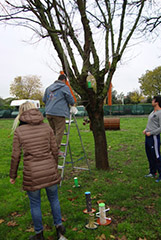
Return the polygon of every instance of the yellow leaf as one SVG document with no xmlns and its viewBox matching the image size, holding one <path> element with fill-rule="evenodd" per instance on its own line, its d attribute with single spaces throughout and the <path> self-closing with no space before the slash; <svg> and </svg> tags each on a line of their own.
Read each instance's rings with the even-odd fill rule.
<svg viewBox="0 0 161 240">
<path fill-rule="evenodd" d="M 69 189 L 70 190 L 66 190 L 71 193 L 73 192 L 73 191 Z"/>
<path fill-rule="evenodd" d="M 110 238 L 115 239 L 115 236 L 114 235 L 110 235 Z"/>
<path fill-rule="evenodd" d="M 103 233 L 101 236 L 101 240 L 106 240 L 106 237 Z"/>
<path fill-rule="evenodd" d="M 96 239 L 101 240 L 106 240 L 106 237 L 103 233 L 101 236 L 97 236 Z"/>
<path fill-rule="evenodd" d="M 94 181 L 98 181 L 98 179 L 94 179 L 93 181 L 96 182 Z"/>
<path fill-rule="evenodd" d="M 4 220 L 2 219 L 0 219 L 0 224 L 4 222 Z"/>
<path fill-rule="evenodd" d="M 124 172 L 122 171 L 118 171 L 118 173 L 122 174 Z"/>
<path fill-rule="evenodd" d="M 34 228 L 29 228 L 31 229 L 27 229 L 26 232 L 34 232 Z"/>
<path fill-rule="evenodd" d="M 67 218 L 63 217 L 62 218 L 62 222 L 66 222 L 67 220 Z"/>
<path fill-rule="evenodd" d="M 95 196 L 91 197 L 91 200 L 93 200 L 97 198 L 98 197 Z"/>
<path fill-rule="evenodd" d="M 17 215 L 17 212 L 13 212 L 12 214 L 11 212 L 11 216 L 13 216 Z"/>
</svg>

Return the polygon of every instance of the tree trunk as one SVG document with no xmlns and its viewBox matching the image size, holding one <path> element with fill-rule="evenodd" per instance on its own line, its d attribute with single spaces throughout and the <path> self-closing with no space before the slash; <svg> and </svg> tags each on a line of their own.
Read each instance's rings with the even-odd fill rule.
<svg viewBox="0 0 161 240">
<path fill-rule="evenodd" d="M 96 168 L 99 169 L 105 170 L 109 169 L 108 155 L 107 148 L 106 134 L 105 133 L 104 125 L 103 110 L 100 112 L 96 111 L 92 117 L 90 113 L 91 112 L 88 112 L 91 124 L 91 128 L 93 133 L 95 145 L 95 154 Z"/>
</svg>

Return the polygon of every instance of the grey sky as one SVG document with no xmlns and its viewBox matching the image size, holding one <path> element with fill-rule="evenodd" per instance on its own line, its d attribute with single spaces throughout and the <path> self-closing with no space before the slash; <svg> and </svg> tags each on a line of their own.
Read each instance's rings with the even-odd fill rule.
<svg viewBox="0 0 161 240">
<path fill-rule="evenodd" d="M 54 81 L 58 77 L 61 67 L 57 65 L 54 58 L 52 57 L 53 53 L 53 47 L 47 42 L 45 40 L 33 45 L 29 44 L 28 42 L 24 42 L 24 40 L 28 40 L 31 33 L 32 32 L 28 33 L 28 30 L 20 28 L 14 27 L 8 27 L 4 28 L 4 26 L 0 25 L 0 33 L 1 39 L 0 50 L 1 54 L 0 63 L 0 78 L 1 84 L 0 93 L 0 97 L 5 98 L 9 97 L 10 95 L 9 91 L 11 82 L 18 76 L 35 75 L 40 76 L 42 84 L 44 89 Z M 112 82 L 114 90 L 116 90 L 118 94 L 122 92 L 126 95 L 128 91 L 132 91 L 139 88 L 138 78 L 148 70 L 152 70 L 157 67 L 161 65 L 161 47 L 159 39 L 154 42 L 143 42 L 131 47 L 125 55 L 123 59 L 119 65 Z M 53 72 L 51 68 L 55 70 Z M 50 69 L 49 64 L 51 67 Z"/>
</svg>

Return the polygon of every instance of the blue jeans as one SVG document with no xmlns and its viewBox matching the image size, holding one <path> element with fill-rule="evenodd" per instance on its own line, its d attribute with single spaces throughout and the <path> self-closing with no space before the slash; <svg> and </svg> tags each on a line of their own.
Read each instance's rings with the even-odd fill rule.
<svg viewBox="0 0 161 240">
<path fill-rule="evenodd" d="M 32 218 L 34 225 L 34 227 L 36 234 L 41 233 L 39 232 L 43 231 L 42 217 L 41 208 L 41 188 L 40 190 L 32 191 L 27 191 L 28 196 L 30 201 L 30 205 Z M 54 185 L 52 186 L 44 188 L 46 189 L 47 196 L 50 203 L 52 213 L 53 217 L 54 225 L 60 225 L 62 224 L 61 215 L 61 211 L 59 202 L 58 198 L 58 194 L 57 185 Z"/>
</svg>

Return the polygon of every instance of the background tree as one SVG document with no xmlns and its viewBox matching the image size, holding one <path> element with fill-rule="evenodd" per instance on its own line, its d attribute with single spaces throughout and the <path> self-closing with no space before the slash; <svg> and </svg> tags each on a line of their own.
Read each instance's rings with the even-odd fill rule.
<svg viewBox="0 0 161 240">
<path fill-rule="evenodd" d="M 0 107 L 2 108 L 4 105 L 4 101 L 0 96 Z"/>
<path fill-rule="evenodd" d="M 141 102 L 144 98 L 144 96 L 142 95 L 143 94 L 138 91 L 140 90 L 135 90 L 131 92 L 128 92 L 126 97 L 124 99 L 124 103 L 127 104 L 137 104 Z"/>
<path fill-rule="evenodd" d="M 33 99 L 40 100 L 40 104 L 42 104 L 42 96 L 43 98 L 42 85 L 40 79 L 38 76 L 30 75 L 32 76 L 23 76 L 25 77 L 20 76 L 16 77 L 12 83 L 11 82 L 10 89 L 10 94 L 14 96 L 18 99 Z"/>
<path fill-rule="evenodd" d="M 151 71 L 147 70 L 145 74 L 144 73 L 140 79 L 139 77 L 139 83 L 141 84 L 140 88 L 145 96 L 147 96 L 151 97 L 156 95 L 160 95 L 161 93 L 161 66 L 158 67 Z"/>
<path fill-rule="evenodd" d="M 42 38 L 49 37 L 57 53 L 64 71 L 67 75 L 73 88 L 81 97 L 82 104 L 86 107 L 91 123 L 95 144 L 95 149 L 96 167 L 99 169 L 109 169 L 107 150 L 107 145 L 103 117 L 103 104 L 113 76 L 116 70 L 118 62 L 120 61 L 127 46 L 139 23 L 144 6 L 149 1 L 143 0 L 104 0 L 100 1 L 96 0 L 91 1 L 83 0 L 68 1 L 62 0 L 57 0 L 53 1 L 49 0 L 29 0 L 23 1 L 15 0 L 14 2 L 8 1 L 2 1 L 0 6 L 2 12 L 0 16 L 0 21 L 8 22 L 27 27 L 31 29 Z M 92 74 L 96 81 L 96 91 L 88 87 L 87 82 L 88 71 Z"/>
<path fill-rule="evenodd" d="M 141 102 L 141 100 L 145 99 L 144 98 L 142 94 L 142 93 L 139 92 L 139 90 L 133 90 L 135 91 L 131 92 L 131 97 L 130 95 L 132 105 L 133 104 L 137 104 Z"/>
<path fill-rule="evenodd" d="M 125 95 L 124 103 L 127 104 L 132 104 L 131 99 L 131 92 L 128 92 L 126 96 Z"/>
</svg>

